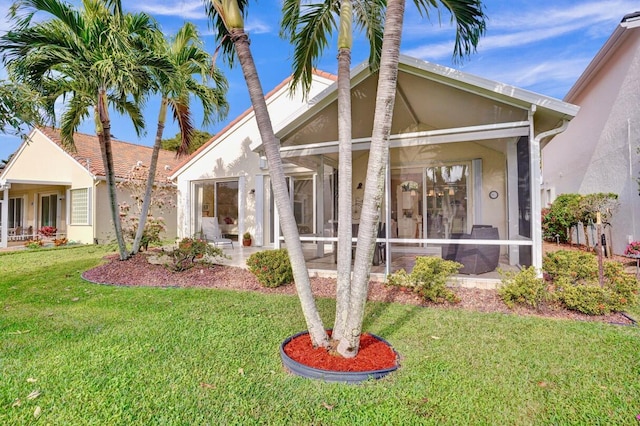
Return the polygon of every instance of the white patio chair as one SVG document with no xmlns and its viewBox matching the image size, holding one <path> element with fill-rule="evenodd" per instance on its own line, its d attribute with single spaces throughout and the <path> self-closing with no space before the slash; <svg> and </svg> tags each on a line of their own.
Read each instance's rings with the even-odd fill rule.
<svg viewBox="0 0 640 426">
<path fill-rule="evenodd" d="M 218 217 L 203 217 L 202 219 L 201 232 L 202 236 L 206 241 L 211 242 L 216 246 L 220 244 L 230 244 L 233 250 L 233 241 L 228 238 L 223 238 L 217 218 Z"/>
</svg>

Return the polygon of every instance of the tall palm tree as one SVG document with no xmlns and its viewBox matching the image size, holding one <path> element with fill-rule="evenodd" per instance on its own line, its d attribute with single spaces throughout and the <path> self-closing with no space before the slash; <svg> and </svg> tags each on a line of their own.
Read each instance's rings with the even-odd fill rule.
<svg viewBox="0 0 640 426">
<path fill-rule="evenodd" d="M 384 0 L 367 1 L 363 0 L 326 0 L 322 3 L 305 5 L 302 9 L 299 0 L 285 0 L 283 7 L 282 32 L 294 45 L 293 77 L 291 84 L 292 91 L 301 83 L 303 95 L 307 95 L 311 87 L 312 70 L 328 44 L 328 37 L 338 28 L 338 74 L 337 85 L 339 158 L 338 163 L 338 188 L 341 201 L 338 205 L 338 221 L 336 311 L 332 334 L 332 340 L 340 340 L 344 334 L 348 314 L 351 282 L 352 234 L 352 151 L 351 81 L 350 77 L 351 63 L 351 51 L 353 43 L 353 22 L 355 14 L 356 26 L 365 31 L 370 45 L 370 55 L 369 60 L 371 68 L 377 68 L 382 44 L 382 32 L 385 4 Z"/>
<path fill-rule="evenodd" d="M 122 232 L 118 208 L 111 144 L 111 130 L 109 107 L 130 117 L 138 134 L 143 130 L 144 123 L 140 108 L 143 96 L 149 89 L 150 67 L 158 67 L 170 73 L 172 69 L 162 58 L 152 54 L 146 43 L 159 31 L 155 23 L 148 15 L 124 13 L 120 0 L 83 0 L 80 10 L 60 0 L 18 0 L 11 6 L 11 17 L 16 25 L 0 39 L 0 49 L 4 54 L 4 60 L 19 79 L 51 99 L 68 98 L 61 119 L 61 136 L 64 143 L 73 148 L 73 135 L 79 125 L 92 111 L 97 135 L 100 142 L 110 202 L 110 208 L 121 259 L 126 259 L 128 255 Z M 35 15 L 44 13 L 49 19 L 38 21 L 33 19 Z"/>
<path fill-rule="evenodd" d="M 210 55 L 204 50 L 196 28 L 192 23 L 186 23 L 178 32 L 170 44 L 162 34 L 157 39 L 154 47 L 159 54 L 165 54 L 174 68 L 174 73 L 154 72 L 156 89 L 162 96 L 158 118 L 157 128 L 147 181 L 137 229 L 132 248 L 133 255 L 139 251 L 151 200 L 151 195 L 155 179 L 158 157 L 162 144 L 162 139 L 168 107 L 172 110 L 173 116 L 178 123 L 180 130 L 181 144 L 177 151 L 177 155 L 188 154 L 194 131 L 189 100 L 192 95 L 200 100 L 204 111 L 203 125 L 207 125 L 214 119 L 223 119 L 229 110 L 226 98 L 227 82 L 220 70 L 213 66 Z M 210 80 L 215 84 L 215 88 L 209 85 Z M 199 76 L 200 81 L 193 76 Z"/>
<path fill-rule="evenodd" d="M 271 182 L 278 213 L 281 218 L 281 226 L 292 267 L 297 292 L 312 343 L 316 346 L 328 346 L 329 341 L 312 293 L 308 272 L 306 265 L 284 174 L 279 142 L 275 136 L 261 85 L 251 51 L 248 36 L 244 30 L 244 18 L 248 0 L 211 0 L 206 9 L 216 28 L 216 36 L 221 44 L 222 51 L 229 64 L 233 64 L 235 57 L 239 61 L 248 89 L 256 120 L 268 163 Z"/>
<path fill-rule="evenodd" d="M 398 74 L 399 55 L 405 5 L 405 0 L 388 0 L 386 14 L 373 127 L 359 232 L 356 251 L 347 326 L 348 333 L 341 339 L 337 346 L 337 352 L 346 357 L 354 357 L 358 352 L 372 260 L 379 218 L 377 206 L 382 205 L 383 199 L 386 168 L 389 152 L 388 142 L 391 128 Z M 454 57 L 461 58 L 475 51 L 478 42 L 485 30 L 485 17 L 480 0 L 413 0 L 423 15 L 428 15 L 429 7 L 438 8 L 439 4 L 451 14 L 451 19 L 456 25 L 456 37 L 454 49 Z"/>
</svg>

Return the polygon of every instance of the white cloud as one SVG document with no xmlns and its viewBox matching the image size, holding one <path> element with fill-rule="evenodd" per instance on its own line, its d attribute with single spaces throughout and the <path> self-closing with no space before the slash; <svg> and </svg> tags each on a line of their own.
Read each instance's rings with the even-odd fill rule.
<svg viewBox="0 0 640 426">
<path fill-rule="evenodd" d="M 621 0 L 602 2 L 581 2 L 568 7 L 541 7 L 525 9 L 520 7 L 513 7 L 519 12 L 509 11 L 493 15 L 488 11 L 487 35 L 480 40 L 478 51 L 483 52 L 507 47 L 512 48 L 547 41 L 567 35 L 581 33 L 585 39 L 599 38 L 611 33 L 624 14 L 637 8 L 632 1 Z M 443 26 L 427 30 L 430 37 L 437 42 L 415 46 L 405 51 L 406 54 L 426 59 L 437 59 L 450 57 L 453 47 L 454 29 L 444 23 Z M 410 40 L 419 35 L 424 38 L 425 26 L 414 23 L 406 27 L 405 32 Z M 444 35 L 450 35 L 447 41 L 440 41 Z"/>
<path fill-rule="evenodd" d="M 260 34 L 269 33 L 272 31 L 271 26 L 261 20 L 257 19 L 251 19 L 250 16 L 245 24 L 245 32 L 253 34 Z"/>
<path fill-rule="evenodd" d="M 130 4 L 126 6 L 134 10 L 145 12 L 153 16 L 174 16 L 186 19 L 205 19 L 207 18 L 202 0 L 192 0 L 188 1 L 182 0 L 148 0 L 139 4 Z"/>
</svg>

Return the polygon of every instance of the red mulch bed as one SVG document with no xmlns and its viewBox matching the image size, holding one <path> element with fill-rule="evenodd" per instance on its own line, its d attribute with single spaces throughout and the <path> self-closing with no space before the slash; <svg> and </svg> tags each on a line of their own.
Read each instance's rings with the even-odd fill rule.
<svg viewBox="0 0 640 426">
<path fill-rule="evenodd" d="M 157 255 L 158 251 L 152 250 L 137 255 L 126 261 L 119 261 L 117 255 L 106 256 L 105 263 L 85 272 L 82 276 L 88 280 L 97 283 L 126 286 L 183 287 L 212 288 L 259 292 L 269 294 L 296 294 L 295 286 L 290 284 L 275 288 L 264 288 L 249 271 L 241 268 L 216 265 L 212 267 L 196 267 L 185 272 L 175 273 L 161 265 L 148 263 L 149 255 Z M 551 306 L 542 306 L 537 309 L 525 307 L 508 308 L 502 301 L 495 290 L 471 288 L 457 288 L 453 289 L 460 299 L 458 304 L 437 304 L 422 301 L 416 294 L 394 287 L 388 287 L 378 281 L 370 281 L 368 300 L 400 303 L 433 308 L 448 308 L 519 315 L 528 315 L 570 320 L 593 321 L 630 325 L 634 322 L 621 313 L 598 316 L 592 316 Z M 311 286 L 315 297 L 335 298 L 335 278 L 311 277 Z M 559 249 L 554 245 L 545 245 L 545 251 Z"/>
<path fill-rule="evenodd" d="M 361 335 L 358 354 L 353 358 L 344 358 L 323 348 L 314 348 L 309 334 L 305 333 L 291 339 L 283 348 L 286 355 L 290 358 L 306 366 L 322 370 L 345 372 L 366 372 L 394 368 L 397 364 L 397 356 L 394 350 L 386 343 L 367 333 Z"/>
</svg>

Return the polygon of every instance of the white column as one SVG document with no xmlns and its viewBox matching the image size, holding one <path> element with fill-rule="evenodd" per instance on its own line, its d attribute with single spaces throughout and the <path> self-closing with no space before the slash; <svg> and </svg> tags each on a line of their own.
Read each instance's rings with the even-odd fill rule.
<svg viewBox="0 0 640 426">
<path fill-rule="evenodd" d="M 517 158 L 517 139 L 511 140 L 507 143 L 507 200 L 506 198 L 508 222 L 507 225 L 507 238 L 510 240 L 515 240 L 519 238 L 518 202 L 518 181 Z M 508 257 L 510 266 L 519 264 L 519 246 L 511 244 L 508 248 Z"/>
<path fill-rule="evenodd" d="M 532 265 L 540 274 L 542 270 L 542 239 L 541 216 L 541 192 L 540 194 L 541 182 L 540 140 L 534 136 L 534 123 L 533 116 L 536 110 L 534 105 L 530 114 L 530 135 L 529 139 L 530 157 L 530 162 L 531 220 L 532 254 Z"/>
<path fill-rule="evenodd" d="M 254 177 L 255 192 L 254 196 L 255 212 L 255 245 L 260 247 L 264 245 L 264 208 L 265 196 L 264 187 L 265 189 L 264 180 L 264 175 L 260 174 Z"/>
<path fill-rule="evenodd" d="M 0 221 L 2 224 L 0 235 L 0 247 L 5 248 L 8 246 L 8 215 L 9 185 L 3 185 L 3 199 L 0 205 Z"/>
<path fill-rule="evenodd" d="M 324 175 L 325 170 L 324 167 L 324 158 L 321 154 L 319 157 L 320 163 L 317 169 L 317 174 L 315 178 L 315 206 L 316 216 L 314 233 L 324 238 L 324 206 L 325 202 L 324 197 L 324 186 L 325 182 Z M 324 242 L 317 242 L 317 256 L 320 258 L 324 256 Z"/>
</svg>

